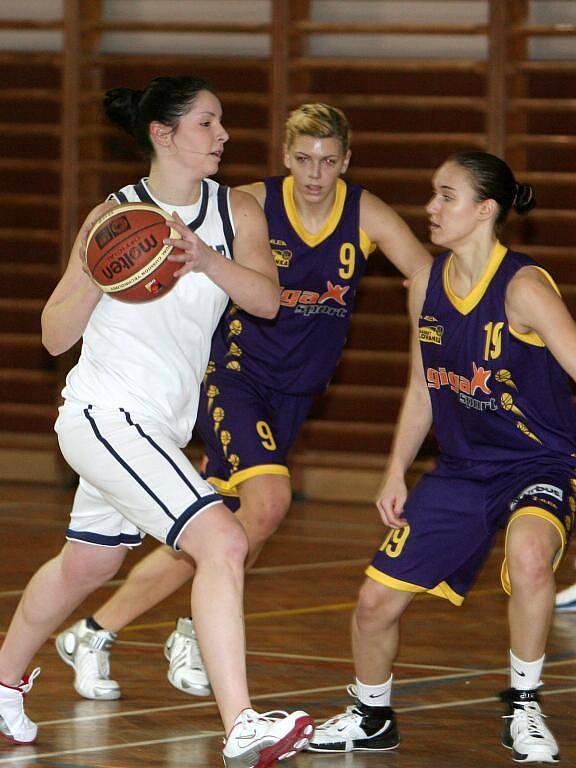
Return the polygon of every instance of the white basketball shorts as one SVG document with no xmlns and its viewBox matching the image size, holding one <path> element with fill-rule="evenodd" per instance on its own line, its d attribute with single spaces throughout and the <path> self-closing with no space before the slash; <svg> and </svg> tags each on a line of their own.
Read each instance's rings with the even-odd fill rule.
<svg viewBox="0 0 576 768">
<path fill-rule="evenodd" d="M 123 409 L 104 409 L 67 403 L 61 408 L 55 427 L 63 456 L 80 478 L 66 538 L 103 546 L 136 546 L 147 533 L 177 549 L 178 538 L 189 523 L 207 508 L 221 502 L 222 498 L 199 474 L 183 452 L 161 429 L 155 422 L 135 417 Z"/>
</svg>

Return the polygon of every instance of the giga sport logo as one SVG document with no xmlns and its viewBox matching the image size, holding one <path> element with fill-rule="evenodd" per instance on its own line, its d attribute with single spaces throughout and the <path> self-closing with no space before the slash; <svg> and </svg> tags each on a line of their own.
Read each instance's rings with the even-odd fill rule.
<svg viewBox="0 0 576 768">
<path fill-rule="evenodd" d="M 345 317 L 348 311 L 346 302 L 344 298 L 350 289 L 349 285 L 334 285 L 329 279 L 326 283 L 326 290 L 322 293 L 307 290 L 283 288 L 280 300 L 281 306 L 295 309 L 295 312 L 306 316 L 314 314 L 327 314 Z M 333 302 L 340 306 L 326 305 L 328 301 Z"/>
<path fill-rule="evenodd" d="M 436 369 L 429 367 L 426 372 L 427 384 L 428 388 L 435 389 L 439 389 L 444 386 L 448 386 L 456 393 L 462 393 L 470 395 L 474 395 L 478 390 L 487 395 L 491 394 L 491 390 L 488 385 L 488 381 L 492 373 L 492 370 L 485 370 L 483 366 L 478 367 L 474 361 L 472 364 L 473 370 L 471 379 L 451 371 L 447 371 L 446 368 L 440 367 Z"/>
</svg>

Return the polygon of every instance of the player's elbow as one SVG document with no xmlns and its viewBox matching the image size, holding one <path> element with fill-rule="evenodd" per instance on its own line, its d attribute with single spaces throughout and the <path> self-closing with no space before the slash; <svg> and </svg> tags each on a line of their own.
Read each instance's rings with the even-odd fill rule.
<svg viewBox="0 0 576 768">
<path fill-rule="evenodd" d="M 280 306 L 280 290 L 278 286 L 272 284 L 262 297 L 261 306 L 257 314 L 260 317 L 264 319 L 274 319 L 278 313 Z"/>
<path fill-rule="evenodd" d="M 270 293 L 270 296 L 266 305 L 264 317 L 268 320 L 273 320 L 276 316 L 280 307 L 280 289 L 275 285 L 273 289 Z"/>
<path fill-rule="evenodd" d="M 279 300 L 271 303 L 266 307 L 261 315 L 265 319 L 274 319 L 277 315 L 279 310 L 280 304 Z"/>
<path fill-rule="evenodd" d="M 64 353 L 70 349 L 73 345 L 70 340 L 63 336 L 58 330 L 53 328 L 47 323 L 42 323 L 42 334 L 41 339 L 43 347 L 47 350 L 49 354 L 55 357 Z"/>
<path fill-rule="evenodd" d="M 40 322 L 41 326 L 41 342 L 43 347 L 47 350 L 50 355 L 55 356 L 59 355 L 61 353 L 53 327 L 49 320 L 49 313 L 46 306 L 42 313 Z"/>
<path fill-rule="evenodd" d="M 43 331 L 42 336 L 42 343 L 43 347 L 47 350 L 49 354 L 55 357 L 60 355 L 64 353 L 69 348 L 62 344 L 61 340 L 58 339 L 47 333 Z"/>
<path fill-rule="evenodd" d="M 64 350 L 60 350 L 58 346 L 54 345 L 51 341 L 44 338 L 42 338 L 42 343 L 44 347 L 48 352 L 51 356 L 55 357 L 61 354 Z"/>
</svg>

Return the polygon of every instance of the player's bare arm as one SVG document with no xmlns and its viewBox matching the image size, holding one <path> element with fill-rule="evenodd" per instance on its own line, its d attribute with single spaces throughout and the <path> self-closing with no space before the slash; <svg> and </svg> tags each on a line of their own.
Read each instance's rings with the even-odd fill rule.
<svg viewBox="0 0 576 768">
<path fill-rule="evenodd" d="M 246 274 L 241 284 L 234 287 L 237 296 L 230 294 L 234 301 L 248 311 L 258 316 L 273 317 L 277 314 L 279 308 L 280 292 L 278 271 L 270 248 L 268 226 L 262 207 L 251 195 L 237 190 L 231 190 L 231 202 L 236 228 L 236 236 L 234 242 L 235 265 L 243 268 Z"/>
<path fill-rule="evenodd" d="M 239 186 L 235 188 L 237 191 L 244 192 L 252 196 L 259 204 L 263 210 L 266 198 L 266 186 L 264 182 L 255 182 L 255 183 Z"/>
<path fill-rule="evenodd" d="M 363 191 L 360 206 L 360 226 L 369 238 L 371 242 L 376 244 L 385 255 L 404 276 L 409 278 L 413 276 L 415 272 L 431 263 L 432 259 L 430 254 L 419 241 L 405 222 L 392 208 L 377 197 L 367 191 Z"/>
<path fill-rule="evenodd" d="M 82 336 L 92 312 L 102 296 L 102 292 L 91 279 L 85 268 L 85 245 L 88 234 L 96 220 L 112 207 L 118 205 L 107 201 L 95 207 L 87 216 L 80 229 L 73 245 L 66 270 L 46 303 L 41 316 L 42 343 L 51 355 L 59 355 L 71 348 Z"/>
<path fill-rule="evenodd" d="M 234 260 L 230 259 L 208 246 L 193 232 L 188 228 L 177 214 L 173 213 L 174 227 L 182 239 L 166 239 L 164 243 L 176 246 L 184 253 L 170 255 L 170 260 L 181 262 L 184 266 L 175 274 L 179 277 L 190 271 L 202 272 L 229 295 L 235 304 L 251 314 L 269 319 L 275 316 L 279 307 L 279 282 L 269 243 L 267 223 L 261 207 L 250 195 L 237 190 L 231 190 L 231 204 L 235 228 L 234 249 Z"/>
<path fill-rule="evenodd" d="M 392 528 L 402 528 L 407 523 L 401 514 L 408 494 L 404 476 L 415 458 L 432 424 L 432 408 L 423 369 L 419 340 L 418 327 L 430 272 L 430 267 L 420 270 L 411 283 L 409 294 L 409 309 L 411 324 L 411 359 L 409 380 L 394 437 L 387 469 L 377 497 L 376 505 L 384 522 Z"/>
<path fill-rule="evenodd" d="M 525 334 L 533 332 L 537 334 L 561 366 L 572 379 L 576 381 L 576 324 L 564 302 L 546 276 L 539 270 L 532 267 L 526 267 L 518 272 L 508 286 L 506 297 L 506 312 L 510 326 L 519 333 Z"/>
</svg>

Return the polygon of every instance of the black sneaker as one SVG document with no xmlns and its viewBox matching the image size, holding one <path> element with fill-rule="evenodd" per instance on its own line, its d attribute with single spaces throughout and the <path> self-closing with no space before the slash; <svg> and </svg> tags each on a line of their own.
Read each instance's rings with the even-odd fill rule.
<svg viewBox="0 0 576 768">
<path fill-rule="evenodd" d="M 400 742 L 395 715 L 391 707 L 370 707 L 357 700 L 354 705 L 349 706 L 345 712 L 327 721 L 316 728 L 308 746 L 306 750 L 316 752 L 348 752 L 355 751 L 378 752 L 391 750 L 397 748 Z"/>
<path fill-rule="evenodd" d="M 512 750 L 513 760 L 517 762 L 554 763 L 558 762 L 560 758 L 558 745 L 553 735 L 544 722 L 545 715 L 541 711 L 537 690 L 529 690 L 525 691 L 512 688 L 500 694 L 501 699 L 508 705 L 508 712 L 504 717 L 504 723 L 502 733 L 502 745 Z"/>
</svg>

